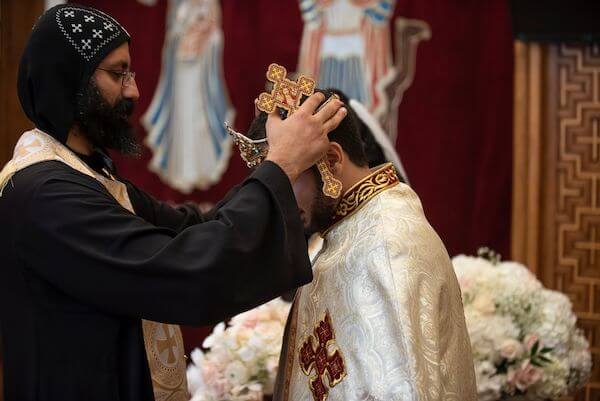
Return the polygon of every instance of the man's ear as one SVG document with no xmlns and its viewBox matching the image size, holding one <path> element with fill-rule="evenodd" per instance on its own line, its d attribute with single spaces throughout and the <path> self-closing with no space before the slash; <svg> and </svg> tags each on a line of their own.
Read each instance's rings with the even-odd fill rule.
<svg viewBox="0 0 600 401">
<path fill-rule="evenodd" d="M 342 147 L 336 142 L 330 142 L 328 152 L 327 150 L 326 156 L 330 170 L 335 176 L 339 176 L 341 174 L 344 161 L 345 157 Z"/>
</svg>

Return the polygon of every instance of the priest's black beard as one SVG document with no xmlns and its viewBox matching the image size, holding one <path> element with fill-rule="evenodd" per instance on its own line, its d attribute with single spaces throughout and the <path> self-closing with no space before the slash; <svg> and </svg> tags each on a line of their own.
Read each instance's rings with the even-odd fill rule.
<svg viewBox="0 0 600 401">
<path fill-rule="evenodd" d="M 78 101 L 78 116 L 76 121 L 81 131 L 94 146 L 103 149 L 110 149 L 115 150 L 123 154 L 135 157 L 139 157 L 140 153 L 140 146 L 136 139 L 134 130 L 128 119 L 133 112 L 134 104 L 132 100 L 123 98 L 117 101 L 114 106 L 111 106 L 102 95 L 94 79 L 90 79 L 88 86 Z"/>
<path fill-rule="evenodd" d="M 322 190 L 323 182 L 319 172 L 314 166 L 311 170 L 316 177 L 316 189 L 313 201 L 309 226 L 305 230 L 305 234 L 309 236 L 317 232 L 321 232 L 330 226 L 336 209 L 339 201 L 340 200 L 331 198 L 325 195 Z"/>
</svg>

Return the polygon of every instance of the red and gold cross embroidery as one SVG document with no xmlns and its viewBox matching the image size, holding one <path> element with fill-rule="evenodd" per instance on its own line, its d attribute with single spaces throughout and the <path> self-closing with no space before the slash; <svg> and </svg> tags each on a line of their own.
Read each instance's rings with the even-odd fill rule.
<svg viewBox="0 0 600 401">
<path fill-rule="evenodd" d="M 314 330 L 314 336 L 311 335 L 302 343 L 299 354 L 299 360 L 301 368 L 304 374 L 309 376 L 309 385 L 315 401 L 325 401 L 329 393 L 329 389 L 341 382 L 347 374 L 343 358 L 340 350 L 336 348 L 333 352 L 329 352 L 330 346 L 335 345 L 335 334 L 331 323 L 331 319 L 328 311 L 326 311 L 324 318 L 318 323 Z M 323 379 L 326 373 L 328 379 L 329 387 L 326 386 Z M 312 342 L 317 341 L 316 347 Z"/>
<path fill-rule="evenodd" d="M 288 111 L 288 115 L 292 114 L 299 108 L 303 96 L 309 96 L 313 94 L 316 86 L 315 81 L 302 75 L 298 79 L 297 81 L 293 81 L 287 78 L 287 70 L 282 66 L 272 62 L 269 66 L 266 76 L 269 81 L 273 82 L 273 88 L 270 93 L 264 92 L 259 95 L 257 106 L 258 109 L 267 113 L 272 113 L 278 107 Z M 336 199 L 340 197 L 342 188 L 342 183 L 332 175 L 329 169 L 326 159 L 324 158 L 317 162 L 317 166 L 323 180 L 323 193 L 327 196 Z"/>
<path fill-rule="evenodd" d="M 261 110 L 267 113 L 271 113 L 278 107 L 287 110 L 289 114 L 294 113 L 299 107 L 303 96 L 309 96 L 314 92 L 315 86 L 315 81 L 304 76 L 300 76 L 296 82 L 287 78 L 287 70 L 283 66 L 273 63 L 269 67 L 266 75 L 268 80 L 274 83 L 271 93 L 264 92 L 259 95 L 257 107 Z"/>
</svg>

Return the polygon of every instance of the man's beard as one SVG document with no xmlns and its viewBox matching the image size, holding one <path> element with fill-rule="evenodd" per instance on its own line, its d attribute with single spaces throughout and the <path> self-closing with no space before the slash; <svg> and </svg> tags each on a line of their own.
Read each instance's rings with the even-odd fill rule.
<svg viewBox="0 0 600 401">
<path fill-rule="evenodd" d="M 334 199 L 325 195 L 322 190 L 323 182 L 319 172 L 314 166 L 311 170 L 316 177 L 317 186 L 311 209 L 310 223 L 305 229 L 305 234 L 309 236 L 317 232 L 322 232 L 330 226 L 339 201 L 339 199 Z"/>
<path fill-rule="evenodd" d="M 104 149 L 110 149 L 118 151 L 123 154 L 138 157 L 140 154 L 140 146 L 137 141 L 134 130 L 128 119 L 131 115 L 134 108 L 133 100 L 121 98 L 112 106 L 108 103 L 101 93 L 94 79 L 90 79 L 88 86 L 79 100 L 78 105 L 78 114 L 76 120 L 77 124 L 81 131 L 94 146 Z"/>
</svg>

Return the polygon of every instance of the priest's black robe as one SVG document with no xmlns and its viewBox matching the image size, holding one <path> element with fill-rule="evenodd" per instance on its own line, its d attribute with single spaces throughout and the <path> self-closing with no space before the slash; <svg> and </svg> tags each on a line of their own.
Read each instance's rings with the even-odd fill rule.
<svg viewBox="0 0 600 401">
<path fill-rule="evenodd" d="M 3 351 L 6 400 L 33 401 L 107 400 L 132 401 L 153 399 L 150 375 L 144 348 L 141 319 L 188 325 L 211 324 L 258 305 L 311 280 L 312 276 L 301 222 L 290 182 L 282 170 L 274 163 L 266 162 L 210 213 L 204 214 L 189 206 L 175 208 L 157 201 L 128 183 L 128 190 L 136 215 L 121 207 L 99 182 L 59 162 L 49 161 L 31 166 L 17 173 L 8 184 L 0 201 L 0 319 Z"/>
</svg>

